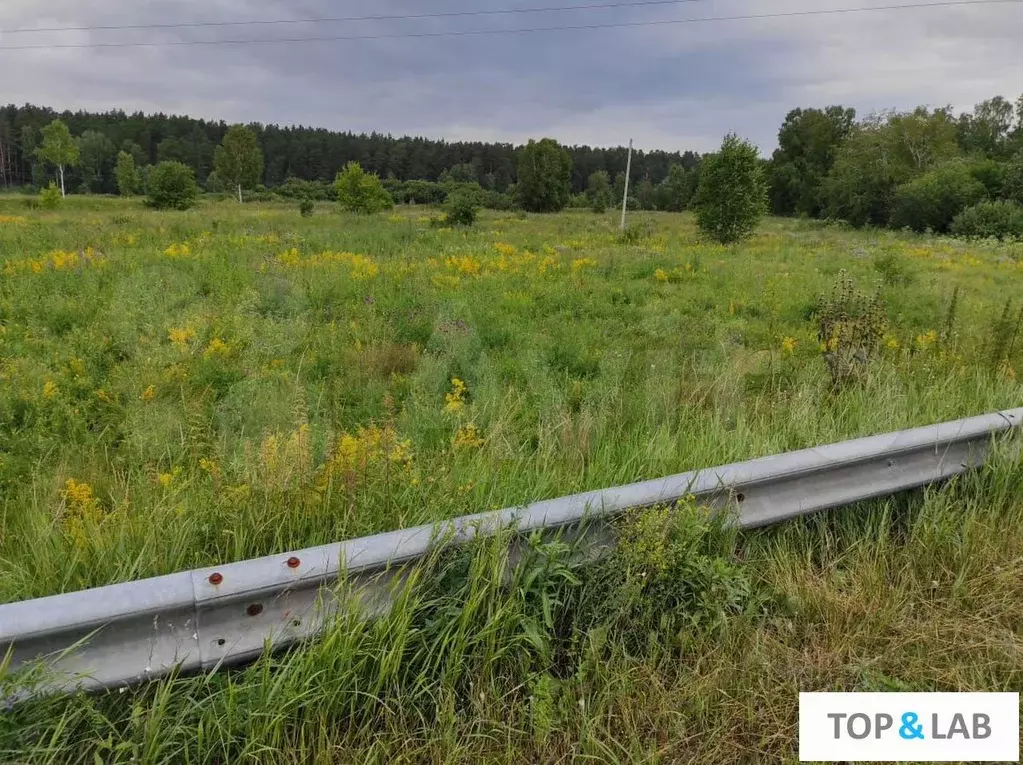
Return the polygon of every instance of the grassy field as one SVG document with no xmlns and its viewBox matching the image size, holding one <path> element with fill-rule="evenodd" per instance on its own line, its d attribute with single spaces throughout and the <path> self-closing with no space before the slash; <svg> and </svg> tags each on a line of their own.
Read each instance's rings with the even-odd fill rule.
<svg viewBox="0 0 1023 765">
<path fill-rule="evenodd" d="M 434 226 L 425 207 L 364 219 L 320 209 L 307 220 L 290 206 L 208 204 L 188 213 L 155 213 L 129 201 L 72 198 L 56 213 L 26 208 L 18 198 L 0 196 L 0 603 L 302 547 L 578 491 L 1020 405 L 1023 337 L 1008 347 L 1023 294 L 1023 244 L 974 244 L 887 232 L 857 232 L 809 221 L 768 220 L 751 242 L 727 248 L 702 241 L 688 215 L 636 214 L 630 236 L 621 237 L 611 218 L 576 211 L 548 217 L 490 213 L 471 231 Z M 750 762 L 794 760 L 797 690 L 859 689 L 1018 690 L 1023 684 L 1023 478 L 1018 457 L 1008 451 L 981 473 L 940 488 L 741 537 L 703 523 L 693 514 L 642 513 L 627 522 L 627 542 L 611 565 L 580 570 L 558 545 L 537 550 L 535 564 L 501 586 L 502 547 L 486 545 L 452 561 L 388 618 L 367 626 L 351 613 L 318 645 L 212 678 L 175 679 L 128 693 L 24 705 L 0 716 L 0 757 L 13 762 L 448 762 L 495 761 Z M 843 269 L 868 291 L 879 280 L 889 321 L 864 380 L 835 390 L 822 354 L 812 311 Z"/>
</svg>

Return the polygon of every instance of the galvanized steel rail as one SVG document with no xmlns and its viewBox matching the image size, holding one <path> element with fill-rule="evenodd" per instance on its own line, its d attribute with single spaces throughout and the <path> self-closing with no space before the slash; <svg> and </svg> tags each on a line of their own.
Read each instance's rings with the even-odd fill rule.
<svg viewBox="0 0 1023 765">
<path fill-rule="evenodd" d="M 282 554 L 0 606 L 0 664 L 10 650 L 9 672 L 41 658 L 52 671 L 42 690 L 110 688 L 159 678 L 177 668 L 184 672 L 212 669 L 256 658 L 266 646 L 281 647 L 318 634 L 334 610 L 335 585 L 343 572 L 370 613 L 386 611 L 402 566 L 426 555 L 439 540 L 464 541 L 512 526 L 518 533 L 562 529 L 586 520 L 586 532 L 605 525 L 625 510 L 675 502 L 690 494 L 710 508 L 731 510 L 729 518 L 741 528 L 752 528 L 917 487 L 953 476 L 984 462 L 994 436 L 1023 423 L 1023 407 L 936 425 L 868 437 L 480 514 Z"/>
</svg>

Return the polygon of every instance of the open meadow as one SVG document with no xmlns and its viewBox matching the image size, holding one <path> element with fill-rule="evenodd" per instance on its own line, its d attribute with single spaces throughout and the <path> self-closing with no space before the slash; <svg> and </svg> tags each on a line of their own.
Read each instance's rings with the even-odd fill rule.
<svg viewBox="0 0 1023 765">
<path fill-rule="evenodd" d="M 52 213 L 0 195 L 0 602 L 8 602 L 273 553 L 713 465 L 1019 406 L 1023 403 L 1023 243 L 969 242 L 889 231 L 857 231 L 816 221 L 768 219 L 750 241 L 729 247 L 702 240 L 689 214 L 635 213 L 624 237 L 614 216 L 572 211 L 549 216 L 486 211 L 472 229 L 442 227 L 429 207 L 403 207 L 378 216 L 343 215 L 323 204 L 307 219 L 293 205 L 207 202 L 188 212 L 154 212 L 132 201 L 74 196 Z M 770 762 L 795 759 L 797 690 L 1018 690 L 1023 684 L 1023 474 L 1018 453 L 1008 449 L 979 473 L 921 492 L 743 535 L 653 511 L 637 515 L 633 537 L 610 566 L 586 572 L 548 552 L 531 576 L 502 586 L 498 548 L 480 548 L 457 585 L 430 585 L 389 616 L 368 626 L 346 614 L 325 641 L 210 678 L 172 679 L 120 694 L 27 703 L 0 715 L 0 760 L 15 762 Z M 879 348 L 848 383 L 835 387 L 814 309 L 845 271 L 864 292 L 880 288 Z"/>
</svg>

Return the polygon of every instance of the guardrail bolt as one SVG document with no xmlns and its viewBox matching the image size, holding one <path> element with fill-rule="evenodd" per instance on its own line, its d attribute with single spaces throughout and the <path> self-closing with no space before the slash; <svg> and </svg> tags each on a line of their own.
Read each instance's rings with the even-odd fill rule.
<svg viewBox="0 0 1023 765">
<path fill-rule="evenodd" d="M 214 585 L 218 585 L 222 583 L 223 579 L 222 573 L 215 572 L 209 576 L 208 581 Z"/>
<path fill-rule="evenodd" d="M 263 605 L 259 603 L 255 603 L 247 606 L 247 614 L 251 617 L 257 616 L 262 613 L 263 609 Z"/>
<path fill-rule="evenodd" d="M 744 502 L 746 498 L 745 494 L 741 492 L 740 492 L 735 495 L 735 497 L 737 502 L 740 503 Z"/>
<path fill-rule="evenodd" d="M 299 567 L 301 562 L 298 557 L 292 556 L 287 561 L 287 566 L 290 568 L 295 568 Z"/>
</svg>

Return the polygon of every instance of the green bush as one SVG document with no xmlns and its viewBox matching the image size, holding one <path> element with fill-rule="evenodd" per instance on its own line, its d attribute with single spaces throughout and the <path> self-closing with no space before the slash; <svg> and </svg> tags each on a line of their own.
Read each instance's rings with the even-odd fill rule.
<svg viewBox="0 0 1023 765">
<path fill-rule="evenodd" d="M 358 163 L 350 161 L 336 177 L 334 185 L 340 207 L 345 211 L 363 214 L 373 214 L 391 209 L 394 205 L 394 201 L 383 186 L 379 178 L 375 175 L 364 171 Z"/>
<path fill-rule="evenodd" d="M 969 166 L 962 162 L 953 162 L 931 171 L 897 188 L 894 199 L 891 226 L 895 228 L 908 228 L 920 232 L 930 230 L 941 233 L 947 232 L 955 216 L 966 208 L 983 200 L 988 193 L 984 185 L 974 177 Z"/>
<path fill-rule="evenodd" d="M 447 222 L 452 225 L 471 226 L 476 222 L 479 208 L 479 198 L 472 192 L 460 191 L 450 194 L 445 205 Z"/>
<path fill-rule="evenodd" d="M 60 190 L 54 182 L 50 182 L 48 186 L 44 188 L 40 191 L 39 200 L 41 206 L 46 209 L 52 210 L 58 208 L 62 202 L 62 196 Z"/>
<path fill-rule="evenodd" d="M 194 206 L 198 196 L 198 189 L 193 170 L 180 162 L 166 161 L 158 164 L 149 171 L 147 188 L 148 192 L 147 206 L 157 209 L 169 209 L 184 210 Z"/>
<path fill-rule="evenodd" d="M 312 217 L 314 210 L 314 204 L 312 200 L 308 199 L 304 199 L 300 201 L 299 207 L 300 213 L 302 217 Z"/>
<path fill-rule="evenodd" d="M 952 234 L 959 237 L 972 238 L 1023 239 L 1023 207 L 1013 202 L 1004 200 L 982 202 L 961 212 L 954 220 L 951 226 Z"/>
<path fill-rule="evenodd" d="M 970 174 L 985 187 L 988 198 L 995 199 L 1002 195 L 1005 178 L 1006 165 L 991 159 L 983 159 L 970 162 L 969 167 Z"/>
<path fill-rule="evenodd" d="M 1004 198 L 1017 204 L 1023 205 L 1023 150 L 1019 150 L 1014 156 L 1004 167 L 1003 183 L 1001 193 Z"/>
<path fill-rule="evenodd" d="M 696 202 L 699 228 L 720 242 L 728 244 L 749 237 L 767 208 L 767 189 L 756 147 L 730 133 L 725 138 L 718 153 L 706 157 L 703 162 Z"/>
<path fill-rule="evenodd" d="M 317 201 L 325 201 L 331 199 L 333 195 L 333 191 L 329 183 L 321 181 L 307 181 L 290 177 L 273 190 L 280 197 L 301 201 L 305 199 Z"/>
<path fill-rule="evenodd" d="M 415 204 L 439 204 L 445 200 L 447 192 L 442 185 L 434 182 L 422 180 L 411 180 L 404 183 L 400 192 L 404 202 Z"/>
</svg>

